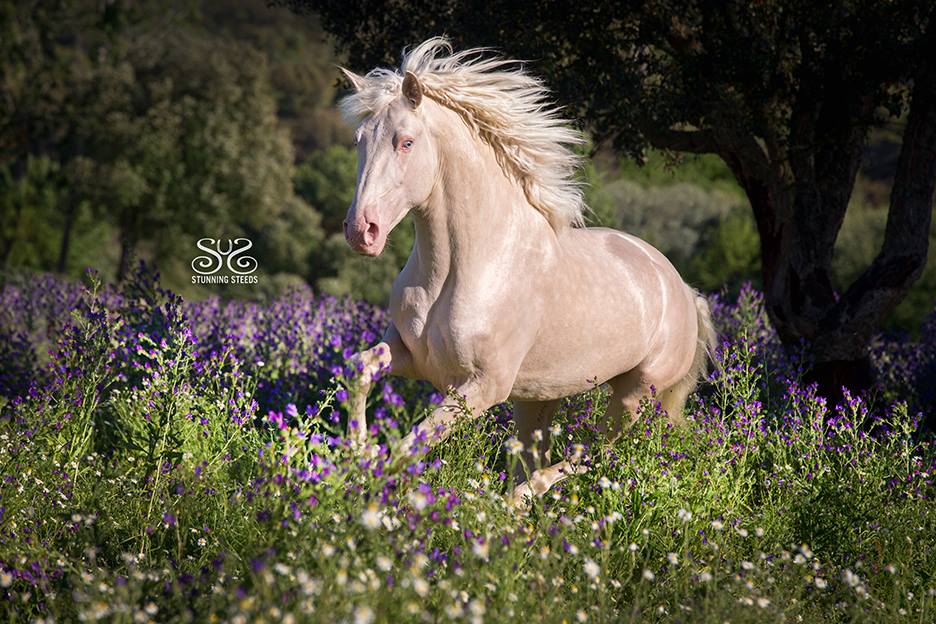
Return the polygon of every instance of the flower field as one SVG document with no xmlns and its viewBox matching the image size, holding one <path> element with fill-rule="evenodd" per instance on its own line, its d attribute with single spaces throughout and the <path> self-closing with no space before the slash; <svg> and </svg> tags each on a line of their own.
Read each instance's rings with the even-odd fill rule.
<svg viewBox="0 0 936 624">
<path fill-rule="evenodd" d="M 521 514 L 504 503 L 518 456 L 508 405 L 460 422 L 453 436 L 427 454 L 402 458 L 391 454 L 392 444 L 442 398 L 426 385 L 387 377 L 376 383 L 368 408 L 371 435 L 382 444 L 378 456 L 364 459 L 344 440 L 344 381 L 357 373 L 346 364 L 352 353 L 380 338 L 388 318 L 378 307 L 296 291 L 268 303 L 215 300 L 188 303 L 161 289 L 143 268 L 120 288 L 99 286 L 91 274 L 82 286 L 42 275 L 10 279 L 0 293 L 0 619 L 27 622 L 525 622 L 729 621 L 734 622 L 936 621 L 936 448 L 918 424 L 936 402 L 936 319 L 914 340 L 878 339 L 873 356 L 881 384 L 874 393 L 829 406 L 801 381 L 802 362 L 784 352 L 767 324 L 760 294 L 745 288 L 735 302 L 713 298 L 713 314 L 722 339 L 718 369 L 689 402 L 686 428 L 672 428 L 649 401 L 636 425 L 612 445 L 597 434 L 607 396 L 601 387 L 566 401 L 554 426 L 553 450 L 590 468 L 561 484 Z"/>
</svg>

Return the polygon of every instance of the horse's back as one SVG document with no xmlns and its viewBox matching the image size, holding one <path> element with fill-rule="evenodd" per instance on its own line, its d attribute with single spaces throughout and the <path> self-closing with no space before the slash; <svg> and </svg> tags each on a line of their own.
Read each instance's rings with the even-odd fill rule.
<svg viewBox="0 0 936 624">
<path fill-rule="evenodd" d="M 638 237 L 621 231 L 603 227 L 595 227 L 570 230 L 569 234 L 576 246 L 594 247 L 598 245 L 614 257 L 631 266 L 639 266 L 648 262 L 668 279 L 672 279 L 681 282 L 678 272 L 665 255 L 649 243 Z"/>
<path fill-rule="evenodd" d="M 690 292 L 676 269 L 664 254 L 647 242 L 635 236 L 620 231 L 602 227 L 592 228 L 570 229 L 560 239 L 564 266 L 586 265 L 596 283 L 608 285 L 614 293 L 625 296 L 632 302 L 635 296 L 645 300 L 658 300 L 659 305 L 664 306 L 673 298 Z"/>
</svg>

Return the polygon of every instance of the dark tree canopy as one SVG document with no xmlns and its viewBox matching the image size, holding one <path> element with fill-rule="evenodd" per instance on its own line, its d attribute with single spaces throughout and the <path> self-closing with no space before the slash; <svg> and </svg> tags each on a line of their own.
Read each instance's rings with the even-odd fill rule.
<svg viewBox="0 0 936 624">
<path fill-rule="evenodd" d="M 282 2 L 297 12 L 315 12 L 343 46 L 355 71 L 395 63 L 402 47 L 445 32 L 456 47 L 491 46 L 514 58 L 529 59 L 556 92 L 557 101 L 579 117 L 597 140 L 610 140 L 619 150 L 638 157 L 649 147 L 682 152 L 717 154 L 727 163 L 750 199 L 761 241 L 762 274 L 771 318 L 786 345 L 807 341 L 816 360 L 816 375 L 832 393 L 840 383 L 863 384 L 869 338 L 922 272 L 926 259 L 936 164 L 936 7 L 932 0 L 830 0 L 660 0 L 604 2 L 412 1 L 395 3 L 297 0 Z M 832 250 L 850 198 L 870 129 L 893 119 L 906 119 L 901 153 L 893 186 L 884 244 L 874 262 L 842 293 L 835 293 L 831 280 Z"/>
</svg>

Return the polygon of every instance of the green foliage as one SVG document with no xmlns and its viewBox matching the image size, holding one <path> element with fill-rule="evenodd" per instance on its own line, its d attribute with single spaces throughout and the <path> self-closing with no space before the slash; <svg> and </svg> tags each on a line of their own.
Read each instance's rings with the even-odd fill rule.
<svg viewBox="0 0 936 624">
<path fill-rule="evenodd" d="M 356 184 L 357 168 L 357 156 L 354 150 L 343 145 L 335 144 L 325 149 L 311 152 L 305 160 L 297 166 L 294 178 L 295 192 L 322 215 L 323 225 L 328 232 L 342 232 L 342 222 L 353 199 Z"/>
<path fill-rule="evenodd" d="M 267 247 L 265 268 L 272 271 L 316 242 L 315 214 L 294 196 L 292 185 L 292 148 L 287 134 L 278 124 L 262 56 L 245 47 L 195 34 L 170 39 L 163 55 L 137 69 L 146 109 L 142 115 L 120 111 L 113 114 L 119 119 L 127 119 L 127 128 L 111 138 L 104 127 L 96 132 L 112 142 L 112 160 L 99 164 L 105 171 L 95 177 L 103 182 L 101 203 L 114 212 L 125 238 L 135 241 L 156 229 L 167 236 L 155 238 L 157 259 L 194 249 L 194 240 L 207 235 L 261 235 Z M 163 85 L 154 94 L 153 85 Z"/>
<path fill-rule="evenodd" d="M 133 255 L 139 254 L 161 268 L 166 282 L 189 294 L 197 293 L 187 285 L 196 240 L 204 236 L 253 238 L 263 271 L 270 275 L 300 271 L 323 239 L 319 215 L 293 193 L 293 150 L 288 131 L 280 122 L 265 55 L 252 46 L 209 33 L 197 23 L 176 24 L 168 31 L 156 7 L 140 8 L 75 1 L 67 6 L 76 15 L 72 22 L 55 22 L 38 6 L 8 7 L 14 18 L 10 62 L 4 66 L 17 107 L 2 128 L 14 123 L 26 126 L 28 145 L 17 144 L 18 135 L 11 131 L 1 137 L 17 150 L 9 151 L 4 169 L 7 182 L 0 191 L 5 220 L 3 261 L 8 265 L 75 271 L 116 258 L 116 275 L 126 274 Z M 57 33 L 64 44 L 42 47 L 42 37 Z M 94 238 L 98 249 L 89 257 L 87 240 Z M 186 16 L 184 3 L 170 20 Z M 36 163 L 46 163 L 41 181 Z M 54 98 L 41 96 L 52 87 Z M 29 108 L 41 99 L 44 107 Z"/>
<path fill-rule="evenodd" d="M 728 194 L 733 194 L 742 200 L 745 194 L 728 168 L 720 158 L 711 154 L 696 155 L 690 154 L 664 153 L 658 150 L 648 150 L 639 163 L 632 158 L 624 158 L 619 160 L 619 174 L 622 178 L 636 182 L 644 186 L 665 186 L 682 183 L 695 185 L 707 191 L 721 191 Z"/>
<path fill-rule="evenodd" d="M 596 164 L 592 159 L 583 159 L 583 165 L 579 177 L 582 184 L 583 196 L 588 210 L 585 215 L 586 225 L 593 227 L 615 227 L 619 219 L 618 214 L 618 208 L 605 189 L 608 177 Z"/>
<path fill-rule="evenodd" d="M 0 169 L 0 249 L 3 255 L 0 259 L 3 263 L 24 266 L 50 266 L 56 261 L 58 230 L 54 221 L 50 223 L 48 217 L 52 215 L 58 216 L 56 209 L 59 203 L 61 178 L 58 164 L 44 156 L 30 156 L 25 159 L 24 171 L 21 177 L 15 178 L 8 165 Z"/>
<path fill-rule="evenodd" d="M 285 11 L 271 10 L 265 0 L 216 0 L 201 3 L 199 20 L 207 30 L 228 39 L 236 40 L 262 52 L 267 60 L 270 81 L 276 101 L 279 119 L 290 132 L 300 160 L 315 150 L 327 149 L 330 145 L 350 143 L 350 129 L 341 119 L 337 110 L 333 105 L 338 85 L 336 67 L 337 62 L 331 41 L 324 34 L 314 16 L 298 21 Z"/>
<path fill-rule="evenodd" d="M 745 282 L 758 283 L 760 275 L 759 268 L 760 253 L 756 226 L 748 209 L 735 208 L 721 220 L 709 224 L 703 231 L 698 253 L 689 260 L 686 274 L 691 283 L 705 291 L 715 291 L 724 288 L 729 292 L 736 292 L 738 287 Z"/>
</svg>

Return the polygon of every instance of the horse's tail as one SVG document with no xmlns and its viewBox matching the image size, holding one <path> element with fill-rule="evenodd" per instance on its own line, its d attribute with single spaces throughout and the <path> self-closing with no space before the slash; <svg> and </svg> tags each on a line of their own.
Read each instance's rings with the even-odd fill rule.
<svg viewBox="0 0 936 624">
<path fill-rule="evenodd" d="M 690 374 L 694 378 L 694 383 L 697 383 L 706 376 L 709 361 L 715 363 L 715 353 L 717 346 L 717 335 L 711 317 L 710 307 L 707 299 L 696 291 L 695 296 L 695 305 L 697 314 L 698 330 L 697 346 Z"/>
<path fill-rule="evenodd" d="M 661 401 L 671 420 L 678 422 L 684 421 L 682 413 L 688 395 L 692 392 L 707 373 L 709 360 L 714 361 L 714 356 L 717 345 L 717 335 L 712 322 L 710 309 L 707 299 L 697 292 L 693 292 L 698 328 L 697 342 L 693 357 L 692 363 L 688 372 L 682 379 L 664 392 Z"/>
</svg>

